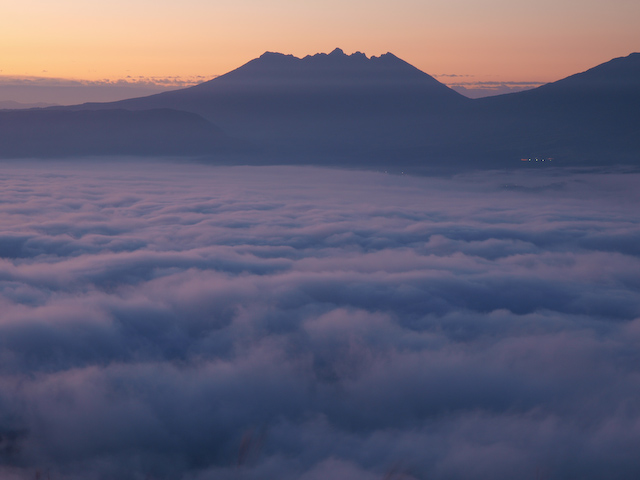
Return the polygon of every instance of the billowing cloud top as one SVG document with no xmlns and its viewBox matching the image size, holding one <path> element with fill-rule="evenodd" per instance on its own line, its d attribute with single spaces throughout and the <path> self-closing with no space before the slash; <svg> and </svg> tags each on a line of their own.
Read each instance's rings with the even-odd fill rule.
<svg viewBox="0 0 640 480">
<path fill-rule="evenodd" d="M 170 164 L 3 164 L 0 176 L 0 457 L 2 478 L 103 479 L 392 479 L 635 478 L 639 473 L 640 410 L 638 372 L 640 344 L 640 226 L 638 174 L 559 173 L 553 170 L 427 178 L 311 168 L 275 167 L 216 167 Z"/>
</svg>

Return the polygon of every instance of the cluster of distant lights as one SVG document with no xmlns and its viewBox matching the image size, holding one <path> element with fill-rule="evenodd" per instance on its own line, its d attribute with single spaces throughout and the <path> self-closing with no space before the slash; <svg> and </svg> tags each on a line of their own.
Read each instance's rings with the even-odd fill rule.
<svg viewBox="0 0 640 480">
<path fill-rule="evenodd" d="M 521 161 L 524 162 L 543 162 L 548 161 L 546 162 L 550 162 L 554 159 L 551 157 L 547 157 L 549 158 L 540 158 L 542 159 L 536 158 L 522 158 Z"/>
</svg>

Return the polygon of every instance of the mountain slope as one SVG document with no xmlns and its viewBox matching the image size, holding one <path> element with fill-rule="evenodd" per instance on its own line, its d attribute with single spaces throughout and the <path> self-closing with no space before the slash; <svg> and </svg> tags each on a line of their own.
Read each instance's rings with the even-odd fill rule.
<svg viewBox="0 0 640 480">
<path fill-rule="evenodd" d="M 635 53 L 625 57 L 617 58 L 583 72 L 532 90 L 476 100 L 473 114 L 468 115 L 466 128 L 469 137 L 482 138 L 485 145 L 507 146 L 512 155 L 557 157 L 568 163 L 640 163 L 640 53 Z"/>
</svg>

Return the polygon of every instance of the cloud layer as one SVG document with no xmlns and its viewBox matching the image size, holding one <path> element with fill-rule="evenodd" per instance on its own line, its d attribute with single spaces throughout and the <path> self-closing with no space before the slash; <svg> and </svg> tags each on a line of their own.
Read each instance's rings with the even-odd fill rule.
<svg viewBox="0 0 640 480">
<path fill-rule="evenodd" d="M 2 478 L 26 479 L 49 472 L 51 479 L 395 479 L 632 478 L 640 475 L 640 250 L 639 175 L 634 173 L 570 173 L 550 169 L 431 178 L 312 168 L 276 167 L 225 167 L 121 162 L 117 163 L 3 163 L 0 183 L 0 458 Z"/>
</svg>

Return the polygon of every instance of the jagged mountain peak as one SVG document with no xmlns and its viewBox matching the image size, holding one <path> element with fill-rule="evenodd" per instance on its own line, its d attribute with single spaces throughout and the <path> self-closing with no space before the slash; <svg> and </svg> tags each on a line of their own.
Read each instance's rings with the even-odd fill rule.
<svg viewBox="0 0 640 480">
<path fill-rule="evenodd" d="M 249 63 L 260 61 L 264 62 L 279 61 L 287 61 L 293 63 L 308 64 L 320 61 L 343 62 L 361 63 L 374 62 L 383 60 L 390 61 L 398 61 L 404 64 L 408 64 L 390 52 L 385 53 L 378 56 L 368 56 L 361 51 L 357 51 L 351 54 L 346 54 L 343 49 L 337 47 L 329 53 L 320 53 L 310 54 L 303 57 L 297 57 L 291 54 L 286 54 L 268 51 L 264 53 Z"/>
<path fill-rule="evenodd" d="M 394 85 L 398 88 L 429 88 L 433 90 L 433 94 L 456 99 L 463 97 L 427 74 L 389 52 L 381 55 L 369 57 L 360 50 L 347 55 L 341 48 L 336 48 L 329 53 L 318 53 L 300 58 L 293 55 L 267 51 L 257 58 L 226 74 L 192 88 L 203 91 L 222 85 L 261 85 L 280 86 L 284 88 L 303 89 L 309 87 L 339 87 L 366 88 L 380 86 L 389 87 Z"/>
<path fill-rule="evenodd" d="M 296 59 L 298 58 L 291 54 L 285 54 L 277 52 L 266 51 L 261 55 L 260 55 L 259 59 L 279 59 L 283 58 Z"/>
</svg>

